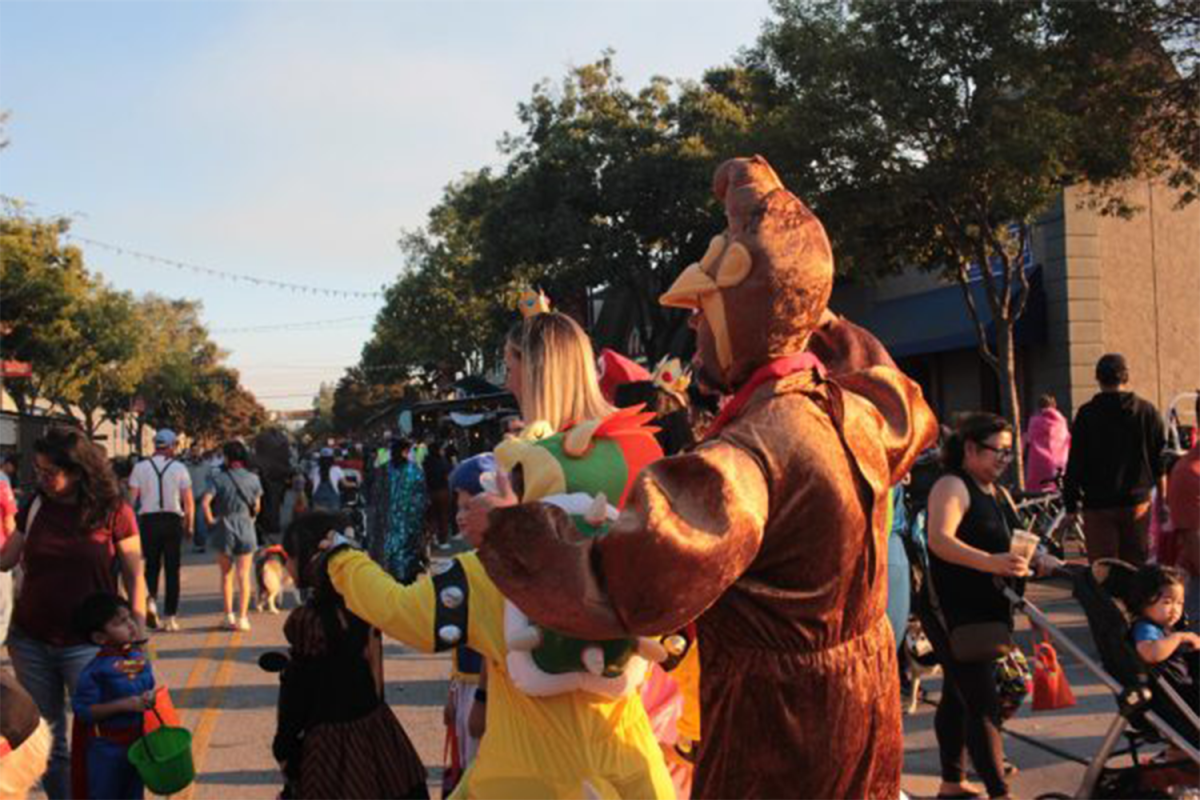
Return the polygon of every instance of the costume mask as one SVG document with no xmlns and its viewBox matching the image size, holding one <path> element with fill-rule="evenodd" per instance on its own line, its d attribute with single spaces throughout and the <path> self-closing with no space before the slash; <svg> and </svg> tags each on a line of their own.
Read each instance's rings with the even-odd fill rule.
<svg viewBox="0 0 1200 800">
<path fill-rule="evenodd" d="M 725 207 L 728 227 L 712 240 L 702 260 L 686 268 L 659 301 L 663 306 L 702 310 L 712 334 L 714 355 L 701 350 L 704 359 L 715 358 L 717 364 L 704 364 L 714 377 L 720 376 L 726 388 L 737 388 L 758 368 L 778 358 L 802 352 L 827 303 L 832 287 L 833 263 L 830 245 L 819 219 L 797 198 L 786 190 L 766 160 L 759 156 L 729 160 L 716 169 L 713 191 Z"/>
</svg>

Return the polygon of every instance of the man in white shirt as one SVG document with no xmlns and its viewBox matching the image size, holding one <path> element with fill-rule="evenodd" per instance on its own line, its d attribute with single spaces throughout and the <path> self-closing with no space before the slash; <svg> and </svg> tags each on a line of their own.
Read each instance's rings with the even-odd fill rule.
<svg viewBox="0 0 1200 800">
<path fill-rule="evenodd" d="M 149 598 L 147 606 L 147 623 L 152 627 L 158 627 L 156 598 L 160 568 L 165 569 L 165 631 L 179 631 L 177 616 L 179 600 L 182 538 L 192 536 L 195 516 L 195 506 L 191 479 L 186 465 L 175 458 L 176 435 L 172 430 L 162 429 L 155 434 L 155 454 L 135 465 L 130 481 L 132 501 L 138 511 Z"/>
</svg>

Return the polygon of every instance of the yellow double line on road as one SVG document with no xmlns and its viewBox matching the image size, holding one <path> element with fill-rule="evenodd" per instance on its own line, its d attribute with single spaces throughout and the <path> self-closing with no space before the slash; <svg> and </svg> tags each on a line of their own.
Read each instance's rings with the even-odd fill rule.
<svg viewBox="0 0 1200 800">
<path fill-rule="evenodd" d="M 199 715 L 199 719 L 191 725 L 183 725 L 193 731 L 192 754 L 196 775 L 201 775 L 211 738 L 221 711 L 221 707 L 234 665 L 233 658 L 242 640 L 242 631 L 232 633 L 220 658 L 206 703 Z M 218 640 L 225 631 L 214 629 L 207 636 L 183 687 L 177 695 L 179 708 L 198 690 L 198 685 L 219 645 Z M 191 800 L 196 786 L 194 782 L 178 795 L 181 800 Z"/>
<path fill-rule="evenodd" d="M 228 687 L 233 667 L 233 656 L 241 642 L 242 632 L 238 631 L 233 633 L 227 645 L 216 674 L 208 701 L 194 729 L 193 738 L 193 758 L 196 774 L 202 774 L 208 747 L 220 713 L 225 692 Z M 184 800 L 192 800 L 196 785 L 194 781 L 180 796 Z"/>
</svg>

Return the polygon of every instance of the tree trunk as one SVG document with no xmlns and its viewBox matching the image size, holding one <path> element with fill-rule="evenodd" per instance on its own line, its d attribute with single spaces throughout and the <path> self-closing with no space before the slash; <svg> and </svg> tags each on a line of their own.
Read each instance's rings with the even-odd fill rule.
<svg viewBox="0 0 1200 800">
<path fill-rule="evenodd" d="M 143 433 L 145 422 L 145 417 L 141 414 L 136 415 L 136 423 L 134 449 L 136 456 L 140 459 L 143 455 L 142 449 Z"/>
<path fill-rule="evenodd" d="M 1024 459 L 1022 438 L 1022 424 L 1019 392 L 1016 379 L 1016 362 L 1013 335 L 1016 320 L 1007 317 L 995 319 L 997 354 L 999 365 L 1000 393 L 1002 413 L 1013 425 L 1013 452 L 1014 484 L 1020 489 L 1024 490 Z"/>
<path fill-rule="evenodd" d="M 84 431 L 90 442 L 94 440 L 98 424 L 95 418 L 96 412 L 91 409 L 81 409 Z"/>
</svg>

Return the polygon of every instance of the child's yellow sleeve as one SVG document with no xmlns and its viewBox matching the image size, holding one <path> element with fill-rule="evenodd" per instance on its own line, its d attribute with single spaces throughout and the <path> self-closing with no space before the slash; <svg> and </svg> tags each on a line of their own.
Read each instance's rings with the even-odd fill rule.
<svg viewBox="0 0 1200 800">
<path fill-rule="evenodd" d="M 487 656 L 498 657 L 497 647 L 502 645 L 502 600 L 473 554 L 467 554 L 447 563 L 450 567 L 436 574 L 425 574 L 408 586 L 399 583 L 362 551 L 347 550 L 336 554 L 329 560 L 328 571 L 333 587 L 344 599 L 350 611 L 389 636 L 423 652 L 446 650 L 463 643 Z M 461 590 L 458 602 L 453 604 L 456 595 L 445 590 L 454 588 Z"/>
<path fill-rule="evenodd" d="M 336 554 L 329 560 L 328 571 L 333 587 L 344 599 L 351 612 L 391 637 L 423 652 L 434 652 L 433 639 L 434 597 L 432 586 L 427 575 L 407 587 L 398 583 L 366 554 L 359 551 L 349 550 Z"/>
</svg>

